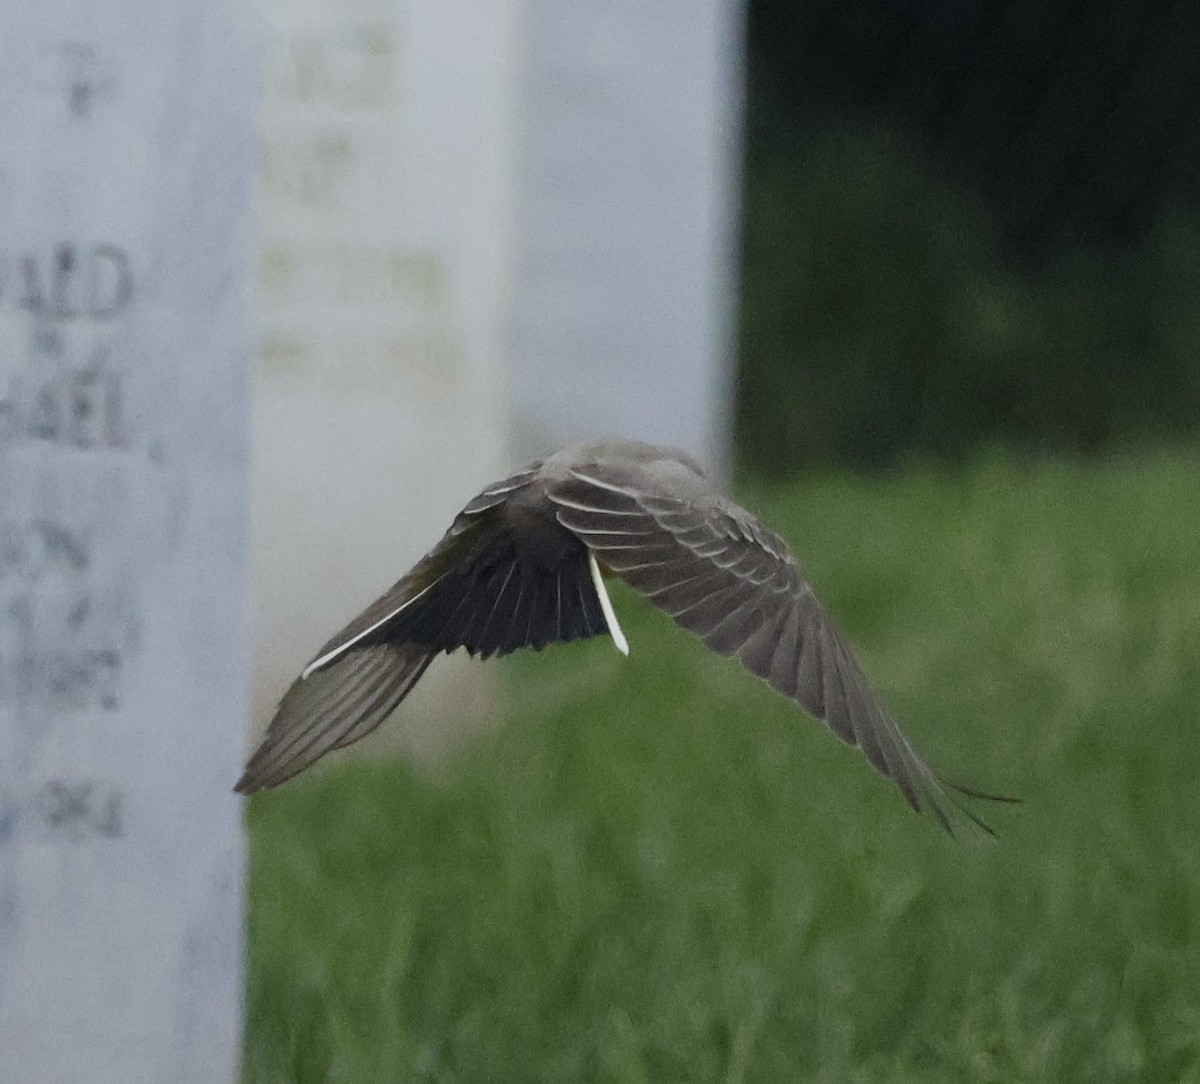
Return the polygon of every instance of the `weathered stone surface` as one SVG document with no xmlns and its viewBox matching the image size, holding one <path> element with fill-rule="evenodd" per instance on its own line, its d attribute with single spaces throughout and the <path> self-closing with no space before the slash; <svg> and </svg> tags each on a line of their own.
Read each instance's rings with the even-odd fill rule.
<svg viewBox="0 0 1200 1084">
<path fill-rule="evenodd" d="M 7 9 L 0 52 L 0 489 L 0 1078 L 26 1084 L 228 1083 L 236 1077 L 240 1034 L 243 853 L 239 801 L 229 792 L 243 751 L 248 692 L 246 617 L 250 322 L 245 290 L 251 266 L 250 207 L 258 85 L 254 23 L 230 0 L 113 0 L 101 12 L 84 0 L 19 0 Z"/>
</svg>

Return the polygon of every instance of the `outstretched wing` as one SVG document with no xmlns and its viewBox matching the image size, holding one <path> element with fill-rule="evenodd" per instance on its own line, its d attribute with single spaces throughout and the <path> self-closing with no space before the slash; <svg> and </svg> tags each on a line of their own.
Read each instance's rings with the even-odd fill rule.
<svg viewBox="0 0 1200 1084">
<path fill-rule="evenodd" d="M 234 789 L 247 794 L 281 784 L 316 761 L 327 752 L 351 744 L 375 729 L 402 701 L 426 669 L 436 653 L 416 646 L 380 643 L 347 652 L 321 670 L 295 680 L 283 698 L 263 739 Z"/>
<path fill-rule="evenodd" d="M 487 487 L 463 508 L 439 542 L 413 569 L 329 640 L 304 670 L 303 676 L 307 677 L 358 645 L 383 639 L 391 634 L 402 619 L 407 620 L 418 603 L 464 569 L 472 567 L 486 547 L 494 541 L 497 509 L 514 493 L 526 487 L 536 475 L 540 462 L 535 462 L 517 473 Z M 474 610 L 489 600 L 476 592 Z"/>
<path fill-rule="evenodd" d="M 463 509 L 439 543 L 404 577 L 324 645 L 287 692 L 236 788 L 244 794 L 279 785 L 328 752 L 358 740 L 380 725 L 403 700 L 436 655 L 462 647 L 483 657 L 601 634 L 607 629 L 601 601 L 591 580 L 586 546 L 550 519 L 550 542 L 531 554 L 521 538 L 515 537 L 501 510 L 506 500 L 531 482 L 538 464 L 487 488 Z"/>
<path fill-rule="evenodd" d="M 929 811 L 950 831 L 949 811 L 956 808 L 981 828 L 988 829 L 947 788 L 982 798 L 996 798 L 945 783 L 916 752 L 871 687 L 843 636 L 815 595 L 785 543 L 744 509 L 712 492 L 682 497 L 676 485 L 656 484 L 654 469 L 642 463 L 628 469 L 609 463 L 578 466 L 548 491 L 559 522 L 588 546 L 600 562 L 719 654 L 739 657 L 744 666 L 823 721 L 842 740 L 860 748 L 877 771 L 894 781 L 915 811 Z"/>
</svg>

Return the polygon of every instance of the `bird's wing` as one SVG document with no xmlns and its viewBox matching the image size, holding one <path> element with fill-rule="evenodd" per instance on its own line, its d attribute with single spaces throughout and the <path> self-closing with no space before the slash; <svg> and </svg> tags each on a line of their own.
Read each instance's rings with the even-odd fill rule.
<svg viewBox="0 0 1200 1084">
<path fill-rule="evenodd" d="M 329 641 L 304 671 L 305 678 L 347 653 L 374 642 L 411 643 L 449 652 L 461 647 L 483 658 L 506 654 L 522 647 L 541 649 L 551 642 L 566 642 L 601 634 L 607 629 L 602 601 L 590 578 L 587 549 L 571 533 L 548 521 L 554 535 L 529 548 L 530 539 L 503 514 L 504 503 L 534 480 L 540 463 L 535 463 L 518 473 L 490 486 L 465 506 L 439 544 L 393 587 Z"/>
<path fill-rule="evenodd" d="M 427 668 L 436 652 L 413 645 L 378 643 L 344 653 L 327 666 L 293 683 L 281 702 L 267 732 L 234 789 L 247 794 L 281 784 L 330 751 L 353 743 L 377 727 L 401 702 Z"/>
<path fill-rule="evenodd" d="M 470 564 L 490 541 L 495 511 L 514 492 L 528 485 L 541 465 L 539 461 L 510 476 L 487 487 L 463 508 L 438 544 L 408 573 L 327 642 L 303 671 L 305 677 L 327 665 L 358 644 L 384 639 L 388 632 L 417 601 L 446 580 L 454 571 Z"/>
<path fill-rule="evenodd" d="M 590 579 L 586 548 L 563 530 L 564 551 L 552 566 L 523 559 L 498 510 L 510 494 L 530 484 L 539 464 L 534 465 L 487 488 L 466 506 L 437 545 L 408 574 L 328 641 L 289 689 L 235 789 L 246 794 L 283 783 L 333 749 L 349 745 L 380 725 L 407 695 L 437 653 L 463 646 L 484 657 L 528 645 L 538 650 L 550 642 L 573 640 L 602 633 L 606 627 L 601 603 Z"/>
<path fill-rule="evenodd" d="M 653 473 L 641 467 L 627 471 L 611 464 L 578 466 L 547 491 L 560 523 L 587 545 L 600 562 L 715 651 L 727 656 L 738 655 L 746 668 L 798 702 L 847 743 L 858 746 L 878 772 L 894 781 L 915 811 L 928 810 L 950 831 L 950 812 L 956 809 L 980 827 L 987 827 L 946 788 L 985 798 L 993 797 L 945 783 L 916 752 L 871 687 L 847 643 L 820 602 L 782 539 L 741 507 L 718 495 L 683 499 L 668 486 L 655 486 Z"/>
</svg>

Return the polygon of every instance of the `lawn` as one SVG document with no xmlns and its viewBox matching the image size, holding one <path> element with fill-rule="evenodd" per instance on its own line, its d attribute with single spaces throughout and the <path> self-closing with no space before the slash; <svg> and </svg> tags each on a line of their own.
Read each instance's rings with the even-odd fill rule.
<svg viewBox="0 0 1200 1084">
<path fill-rule="evenodd" d="M 626 660 L 601 638 L 497 663 L 509 688 L 507 721 L 433 772 L 397 763 L 357 763 L 315 773 L 251 803 L 250 974 L 244 1063 L 246 1082 L 829 1081 L 1200 1082 L 1200 455 L 1166 452 L 1087 465 L 982 459 L 961 471 L 916 467 L 878 478 L 818 473 L 783 488 L 745 487 L 740 496 L 790 541 L 916 745 L 951 778 L 1021 796 L 1020 807 L 980 807 L 999 837 L 946 836 L 848 748 L 734 663 L 713 656 L 625 589 L 613 594 L 633 650 Z"/>
</svg>

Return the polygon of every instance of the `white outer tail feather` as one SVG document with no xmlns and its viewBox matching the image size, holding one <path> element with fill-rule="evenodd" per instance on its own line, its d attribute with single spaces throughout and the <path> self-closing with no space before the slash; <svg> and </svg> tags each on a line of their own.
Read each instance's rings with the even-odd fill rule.
<svg viewBox="0 0 1200 1084">
<path fill-rule="evenodd" d="M 592 580 L 596 589 L 609 633 L 617 649 L 627 657 L 629 653 L 629 645 L 621 629 L 607 592 L 598 564 L 590 549 L 587 557 Z"/>
</svg>

